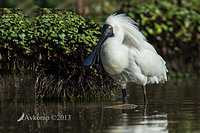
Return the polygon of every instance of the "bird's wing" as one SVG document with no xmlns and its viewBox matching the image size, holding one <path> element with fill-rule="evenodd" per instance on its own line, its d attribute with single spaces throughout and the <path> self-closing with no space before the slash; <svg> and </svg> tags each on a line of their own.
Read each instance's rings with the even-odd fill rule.
<svg viewBox="0 0 200 133">
<path fill-rule="evenodd" d="M 127 45 L 129 47 L 134 47 L 138 49 L 138 50 L 147 49 L 155 53 L 157 53 L 153 46 L 147 42 L 147 41 L 143 39 L 139 40 L 135 39 L 134 36 L 126 33 L 123 40 L 122 44 Z"/>
<path fill-rule="evenodd" d="M 168 71 L 165 65 L 166 63 L 162 58 L 162 57 L 155 52 L 151 50 L 147 49 L 144 49 L 138 52 L 140 54 L 134 55 L 135 61 L 139 68 L 140 68 L 143 75 L 148 77 L 152 77 L 156 76 L 158 78 L 162 77 L 163 79 L 161 80 L 167 80 L 166 72 Z"/>
</svg>

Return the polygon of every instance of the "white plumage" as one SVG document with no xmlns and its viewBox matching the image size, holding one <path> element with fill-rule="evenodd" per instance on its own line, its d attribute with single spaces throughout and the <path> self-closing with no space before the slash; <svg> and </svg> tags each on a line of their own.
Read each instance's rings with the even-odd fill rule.
<svg viewBox="0 0 200 133">
<path fill-rule="evenodd" d="M 167 81 L 167 77 L 166 72 L 168 71 L 165 65 L 166 64 L 160 55 L 159 56 L 153 46 L 146 41 L 146 39 L 138 29 L 136 26 L 136 22 L 129 17 L 124 14 L 111 14 L 106 20 L 104 24 L 111 29 L 113 34 L 106 39 L 102 38 L 103 42 L 100 53 L 102 62 L 104 68 L 110 75 L 113 79 L 121 85 L 123 90 L 126 89 L 126 84 L 129 82 L 133 82 L 137 84 L 141 84 L 144 89 L 144 94 L 146 98 L 146 90 L 145 85 L 151 83 L 158 83 Z M 122 95 L 126 98 L 126 93 Z M 101 35 L 105 34 L 103 31 Z M 127 101 L 125 98 L 125 104 Z M 93 51 L 98 51 L 97 49 Z"/>
<path fill-rule="evenodd" d="M 107 39 L 101 49 L 101 57 L 103 65 L 106 71 L 110 74 L 113 79 L 121 84 L 125 84 L 129 82 L 134 82 L 138 84 L 145 85 L 149 83 L 157 83 L 167 81 L 167 74 L 166 76 L 167 69 L 165 65 L 166 64 L 160 55 L 158 55 L 156 51 L 151 44 L 148 43 L 145 38 L 141 33 L 135 25 L 137 23 L 129 17 L 124 14 L 115 15 L 114 14 L 109 16 L 105 22 L 105 24 L 112 25 L 113 29 L 114 36 Z"/>
</svg>

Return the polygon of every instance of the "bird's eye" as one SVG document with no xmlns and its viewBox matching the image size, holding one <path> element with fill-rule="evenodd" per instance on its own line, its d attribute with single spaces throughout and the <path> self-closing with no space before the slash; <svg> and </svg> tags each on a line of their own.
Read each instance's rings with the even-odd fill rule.
<svg viewBox="0 0 200 133">
<path fill-rule="evenodd" d="M 110 29 L 112 29 L 112 26 L 107 27 Z"/>
</svg>

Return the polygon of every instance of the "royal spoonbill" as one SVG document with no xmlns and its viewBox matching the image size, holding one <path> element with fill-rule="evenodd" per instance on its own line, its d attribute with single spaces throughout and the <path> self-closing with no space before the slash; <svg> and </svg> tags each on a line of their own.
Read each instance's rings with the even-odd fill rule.
<svg viewBox="0 0 200 133">
<path fill-rule="evenodd" d="M 137 23 L 129 17 L 124 14 L 111 14 L 106 20 L 103 26 L 102 33 L 100 39 L 98 43 L 90 54 L 85 59 L 82 66 L 90 66 L 94 64 L 99 51 L 100 51 L 101 60 L 104 68 L 115 81 L 121 85 L 124 103 L 127 104 L 127 100 L 126 87 L 127 83 L 132 82 L 142 85 L 144 97 L 144 103 L 147 104 L 146 84 L 153 83 L 158 83 L 167 81 L 167 77 L 166 72 L 168 71 L 165 65 L 166 63 L 162 58 L 156 51 L 152 45 L 148 43 L 146 39 L 139 30 L 136 25 Z"/>
</svg>

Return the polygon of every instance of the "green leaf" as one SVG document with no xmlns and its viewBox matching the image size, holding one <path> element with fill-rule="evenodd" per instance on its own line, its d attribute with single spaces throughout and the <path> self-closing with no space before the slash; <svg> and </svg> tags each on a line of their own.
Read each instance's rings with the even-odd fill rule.
<svg viewBox="0 0 200 133">
<path fill-rule="evenodd" d="M 77 41 L 72 40 L 69 42 L 74 43 Z"/>
<path fill-rule="evenodd" d="M 14 38 L 19 36 L 14 32 L 9 35 Z"/>
<path fill-rule="evenodd" d="M 35 40 L 31 40 L 31 43 L 36 43 L 36 41 Z"/>
<path fill-rule="evenodd" d="M 87 51 L 91 52 L 93 51 L 89 48 L 87 48 Z"/>
<path fill-rule="evenodd" d="M 156 38 L 158 41 L 162 41 L 162 38 L 160 36 L 156 36 Z"/>
<path fill-rule="evenodd" d="M 198 24 L 197 28 L 200 33 L 200 26 Z"/>
<path fill-rule="evenodd" d="M 153 29 L 147 26 L 146 29 L 147 30 L 149 34 L 153 35 L 154 33 Z"/>
<path fill-rule="evenodd" d="M 55 33 L 51 33 L 50 36 L 53 37 L 57 37 L 57 34 Z"/>
<path fill-rule="evenodd" d="M 64 33 L 60 33 L 62 34 L 59 34 L 59 36 L 63 41 L 65 39 L 66 35 Z"/>
<path fill-rule="evenodd" d="M 12 51 L 14 49 L 12 48 L 7 48 Z"/>
<path fill-rule="evenodd" d="M 11 24 L 9 23 L 5 23 L 6 26 L 11 26 Z"/>
<path fill-rule="evenodd" d="M 174 31 L 173 27 L 169 27 L 169 31 L 172 32 Z"/>
<path fill-rule="evenodd" d="M 64 42 L 63 41 L 59 41 L 59 44 L 64 45 Z"/>
<path fill-rule="evenodd" d="M 166 32 L 168 30 L 168 26 L 164 24 L 161 24 L 161 26 Z"/>
</svg>

